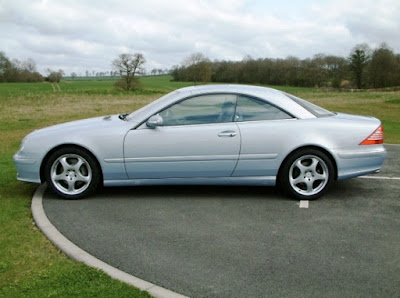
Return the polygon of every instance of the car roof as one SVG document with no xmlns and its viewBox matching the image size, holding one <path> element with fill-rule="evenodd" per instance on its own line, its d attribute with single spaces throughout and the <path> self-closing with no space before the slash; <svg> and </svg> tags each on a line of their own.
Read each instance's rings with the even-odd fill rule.
<svg viewBox="0 0 400 298">
<path fill-rule="evenodd" d="M 209 85 L 192 86 L 183 88 L 176 90 L 184 97 L 192 95 L 219 93 L 229 93 L 240 94 L 254 97 L 265 100 L 274 105 L 281 108 L 296 117 L 302 119 L 315 118 L 315 116 L 295 102 L 283 92 L 273 88 L 258 86 L 234 84 L 213 84 Z"/>
<path fill-rule="evenodd" d="M 208 85 L 203 85 L 186 87 L 178 89 L 149 104 L 149 105 L 131 114 L 131 121 L 134 117 L 138 122 L 142 121 L 152 113 L 156 113 L 161 108 L 169 105 L 186 98 L 198 95 L 202 95 L 222 93 L 247 95 L 248 96 L 258 98 L 266 101 L 280 108 L 289 113 L 296 118 L 303 119 L 315 118 L 315 116 L 291 99 L 283 92 L 272 88 L 256 86 L 233 84 L 212 84 Z"/>
<path fill-rule="evenodd" d="M 248 85 L 232 84 L 212 84 L 208 85 L 202 85 L 185 87 L 177 90 L 181 92 L 189 92 L 193 94 L 203 93 L 224 92 L 234 93 L 255 94 L 260 94 L 264 93 L 277 94 L 282 93 L 279 91 L 271 88 L 265 87 Z"/>
</svg>

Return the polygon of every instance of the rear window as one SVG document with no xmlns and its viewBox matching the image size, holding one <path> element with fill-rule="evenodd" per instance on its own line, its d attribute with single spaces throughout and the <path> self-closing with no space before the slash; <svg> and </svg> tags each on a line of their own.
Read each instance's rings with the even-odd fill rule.
<svg viewBox="0 0 400 298">
<path fill-rule="evenodd" d="M 309 102 L 305 100 L 299 98 L 295 96 L 290 94 L 284 93 L 285 95 L 301 106 L 312 114 L 317 117 L 325 117 L 334 116 L 335 114 L 323 108 Z"/>
<path fill-rule="evenodd" d="M 272 120 L 292 119 L 293 117 L 285 112 L 267 102 L 241 95 L 237 98 L 237 104 L 235 121 L 241 122 L 246 121 Z"/>
</svg>

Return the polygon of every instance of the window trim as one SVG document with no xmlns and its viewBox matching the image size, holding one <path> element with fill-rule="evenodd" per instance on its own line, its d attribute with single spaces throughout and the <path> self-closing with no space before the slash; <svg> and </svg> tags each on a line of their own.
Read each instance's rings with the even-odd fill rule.
<svg viewBox="0 0 400 298">
<path fill-rule="evenodd" d="M 242 96 L 260 101 L 266 103 L 290 116 L 293 118 L 285 119 L 258 120 L 236 121 L 235 116 L 233 121 L 229 122 L 219 122 L 209 123 L 187 124 L 183 124 L 164 126 L 167 127 L 176 127 L 180 126 L 199 125 L 206 125 L 226 123 L 244 123 L 248 122 L 271 121 L 275 121 L 290 120 L 299 119 L 292 114 L 270 102 L 264 99 L 254 96 L 243 93 L 231 92 L 209 92 L 211 93 L 193 94 L 183 98 L 176 102 L 170 104 L 149 116 L 149 117 L 134 128 L 135 129 L 139 128 L 148 121 L 149 118 L 160 113 L 169 108 L 186 100 L 193 98 L 202 96 L 223 95 L 232 95 L 236 96 L 235 105 L 235 110 L 234 115 L 236 115 L 236 112 L 238 104 L 237 103 L 239 96 Z"/>
<path fill-rule="evenodd" d="M 194 94 L 187 97 L 183 98 L 180 100 L 171 104 L 160 110 L 156 113 L 152 115 L 141 124 L 140 126 L 144 123 L 146 123 L 148 119 L 152 116 L 160 113 L 171 107 L 184 101 L 187 100 L 194 98 L 203 96 L 224 95 L 232 95 L 236 97 L 235 102 L 235 107 L 234 116 L 236 113 L 238 93 L 222 92 L 212 92 L 210 93 Z M 200 125 L 209 125 L 213 124 L 230 123 L 235 123 L 234 118 L 233 121 L 227 122 L 216 122 L 202 123 L 186 124 L 182 124 L 163 126 L 164 127 L 175 127 L 179 126 Z"/>
<path fill-rule="evenodd" d="M 236 106 L 235 110 L 235 114 L 236 114 L 236 110 L 238 106 L 238 105 L 237 101 L 239 96 L 241 96 L 256 100 L 270 105 L 270 106 L 275 108 L 281 111 L 291 117 L 292 118 L 282 119 L 272 119 L 266 120 L 268 119 L 258 120 L 252 120 L 240 121 L 236 121 L 234 118 L 234 122 L 239 123 L 251 122 L 268 121 L 277 121 L 288 120 L 299 119 L 292 114 L 283 109 L 268 101 L 267 100 L 241 93 L 237 93 Z"/>
</svg>

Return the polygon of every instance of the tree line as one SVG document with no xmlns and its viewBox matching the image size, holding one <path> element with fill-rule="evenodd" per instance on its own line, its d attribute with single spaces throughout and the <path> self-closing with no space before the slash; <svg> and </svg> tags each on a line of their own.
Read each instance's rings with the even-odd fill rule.
<svg viewBox="0 0 400 298">
<path fill-rule="evenodd" d="M 345 88 L 379 88 L 400 86 L 400 54 L 395 54 L 387 44 L 383 43 L 377 48 L 372 50 L 367 44 L 356 45 L 351 51 L 348 57 L 321 54 L 317 54 L 313 58 L 301 59 L 291 55 L 285 59 L 261 58 L 257 59 L 247 56 L 241 61 L 212 61 L 200 53 L 195 53 L 186 58 L 180 66 L 175 66 L 172 71 L 173 80 L 178 81 L 242 83 L 253 84 L 286 85 L 304 87 L 322 87 Z"/>
<path fill-rule="evenodd" d="M 171 72 L 174 81 L 242 83 L 251 84 L 285 85 L 308 87 L 358 88 L 380 88 L 400 86 L 400 54 L 395 54 L 387 44 L 383 43 L 377 48 L 372 50 L 367 44 L 356 45 L 351 51 L 348 57 L 321 54 L 317 54 L 313 58 L 301 59 L 291 55 L 285 59 L 261 58 L 257 59 L 247 56 L 241 61 L 212 61 L 200 53 L 195 53 L 184 59 L 180 66 L 174 66 Z M 54 71 L 48 68 L 48 75 L 45 79 L 36 69 L 36 63 L 31 59 L 20 61 L 16 59 L 11 60 L 0 50 L 0 82 L 39 82 L 45 80 L 52 82 L 59 82 L 64 74 L 63 70 Z M 112 61 L 113 72 L 109 72 L 115 75 L 119 75 L 120 79 L 114 84 L 117 89 L 128 90 L 140 89 L 140 82 L 134 75 L 146 73 L 143 66 L 146 61 L 142 53 L 129 54 L 125 52 Z M 160 69 L 152 69 L 152 74 L 159 74 L 167 72 Z M 71 77 L 76 77 L 76 73 L 72 73 Z"/>
<path fill-rule="evenodd" d="M 10 60 L 5 53 L 0 51 L 0 82 L 41 82 L 45 80 L 58 83 L 66 73 L 61 69 L 55 71 L 48 68 L 46 71 L 48 75 L 44 77 L 37 71 L 36 64 L 34 60 L 30 58 L 22 62 L 16 59 Z M 138 53 L 133 54 L 125 53 L 118 56 L 118 58 L 112 61 L 112 66 L 115 71 L 107 72 L 106 73 L 119 78 L 114 85 L 116 89 L 127 90 L 134 90 L 142 88 L 140 82 L 135 76 L 137 74 L 142 74 L 146 72 L 142 66 L 145 62 L 144 54 Z M 75 78 L 77 77 L 76 73 L 71 73 L 71 78 Z M 164 71 L 160 70 L 156 70 L 159 74 Z M 86 71 L 86 76 L 89 76 L 89 71 Z"/>
<path fill-rule="evenodd" d="M 57 71 L 51 69 L 47 69 L 48 77 L 43 77 L 37 70 L 36 64 L 34 60 L 30 58 L 24 61 L 21 61 L 17 59 L 10 60 L 5 53 L 0 51 L 0 82 L 41 82 L 45 80 L 52 82 L 59 82 L 64 75 L 64 72 L 61 68 Z"/>
<path fill-rule="evenodd" d="M 20 61 L 16 59 L 10 60 L 5 54 L 5 53 L 0 51 L 0 82 L 39 82 L 44 80 L 42 76 L 37 70 L 35 61 L 29 57 L 26 61 Z"/>
</svg>

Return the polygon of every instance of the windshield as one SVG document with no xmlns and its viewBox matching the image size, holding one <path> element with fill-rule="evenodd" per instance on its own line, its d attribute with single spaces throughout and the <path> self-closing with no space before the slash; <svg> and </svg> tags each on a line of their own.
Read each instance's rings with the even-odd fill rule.
<svg viewBox="0 0 400 298">
<path fill-rule="evenodd" d="M 301 106 L 315 116 L 319 118 L 319 117 L 323 117 L 334 116 L 335 114 L 323 108 L 304 100 L 299 98 L 295 96 L 290 94 L 284 93 L 285 95 Z"/>
<path fill-rule="evenodd" d="M 132 121 L 135 117 L 139 115 L 144 111 L 157 105 L 161 101 L 163 101 L 168 99 L 171 97 L 175 97 L 180 91 L 178 90 L 176 90 L 172 92 L 167 94 L 145 106 L 133 112 L 126 116 L 126 120 L 128 121 Z"/>
</svg>

